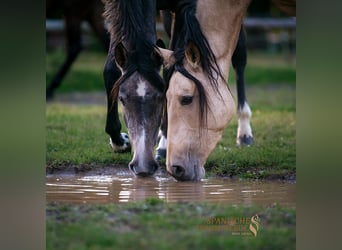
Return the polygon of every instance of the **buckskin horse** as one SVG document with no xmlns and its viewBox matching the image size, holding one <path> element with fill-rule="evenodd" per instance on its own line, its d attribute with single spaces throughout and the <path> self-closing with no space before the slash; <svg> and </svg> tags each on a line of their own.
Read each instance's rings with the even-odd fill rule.
<svg viewBox="0 0 342 250">
<path fill-rule="evenodd" d="M 233 0 L 182 0 L 173 2 L 163 1 L 164 7 L 171 10 L 175 13 L 175 20 L 173 26 L 173 33 L 171 41 L 171 50 L 160 50 L 168 68 L 166 74 L 166 80 L 168 84 L 167 97 L 167 142 L 166 167 L 168 172 L 178 180 L 199 180 L 205 176 L 204 163 L 211 152 L 222 137 L 222 133 L 234 114 L 235 106 L 231 93 L 227 86 L 227 82 L 230 64 L 237 44 L 243 19 L 250 1 L 246 0 L 239 1 Z M 237 109 L 240 117 L 249 119 L 250 111 L 248 106 L 244 104 L 244 108 Z M 295 5 L 291 10 L 295 12 Z"/>
<path fill-rule="evenodd" d="M 156 0 L 106 0 L 104 16 L 110 33 L 110 47 L 104 69 L 104 78 L 107 96 L 107 117 L 105 130 L 110 137 L 110 144 L 115 152 L 129 151 L 131 143 L 134 151 L 133 159 L 129 164 L 130 169 L 136 176 L 149 176 L 154 174 L 158 167 L 153 155 L 165 101 L 165 84 L 159 73 L 162 62 L 162 58 L 157 46 L 156 25 Z M 118 101 L 122 103 L 124 120 L 128 130 L 129 138 L 126 133 L 121 133 L 121 125 L 118 113 Z"/>
<path fill-rule="evenodd" d="M 241 28 L 237 44 L 232 57 L 232 63 L 236 76 L 237 93 L 238 97 L 238 124 L 237 137 L 236 139 L 237 145 L 251 145 L 254 139 L 253 138 L 252 129 L 250 123 L 251 115 L 252 113 L 249 106 L 247 102 L 246 96 L 244 75 L 245 69 L 247 62 L 247 58 L 246 35 L 244 30 L 242 26 Z M 162 10 L 161 13 L 163 20 L 164 29 L 172 41 L 171 35 L 172 31 L 171 30 L 173 19 L 172 14 L 170 10 Z M 159 159 L 165 158 L 166 154 L 166 134 L 164 131 L 160 131 L 160 135 L 162 143 L 158 145 L 156 158 Z M 170 49 L 174 49 L 174 44 L 171 44 Z"/>
</svg>

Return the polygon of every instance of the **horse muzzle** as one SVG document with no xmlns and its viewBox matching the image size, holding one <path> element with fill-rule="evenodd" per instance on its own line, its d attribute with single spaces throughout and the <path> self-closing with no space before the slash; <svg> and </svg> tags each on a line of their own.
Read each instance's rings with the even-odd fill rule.
<svg viewBox="0 0 342 250">
<path fill-rule="evenodd" d="M 193 165 L 175 164 L 177 165 L 172 165 L 167 167 L 167 170 L 169 174 L 179 181 L 200 181 L 205 175 L 205 171 L 203 166 Z"/>
<path fill-rule="evenodd" d="M 156 172 L 159 167 L 158 163 L 153 160 L 145 163 L 141 163 L 138 161 L 134 160 L 129 163 L 129 168 L 136 176 L 143 177 L 151 176 Z"/>
</svg>

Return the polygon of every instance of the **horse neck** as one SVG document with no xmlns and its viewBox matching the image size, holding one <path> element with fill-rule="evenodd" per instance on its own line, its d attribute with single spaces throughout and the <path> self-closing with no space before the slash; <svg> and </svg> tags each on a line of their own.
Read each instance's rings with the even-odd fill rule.
<svg viewBox="0 0 342 250">
<path fill-rule="evenodd" d="M 201 26 L 202 32 L 206 36 L 220 68 L 221 72 L 229 72 L 231 58 L 237 43 L 242 21 L 248 7 L 250 0 L 197 0 L 197 7 L 196 16 Z M 228 74 L 223 74 L 227 83 Z"/>
<path fill-rule="evenodd" d="M 143 0 L 144 15 L 145 19 L 146 20 L 141 20 L 145 22 L 146 33 L 144 34 L 148 40 L 155 44 L 157 39 L 156 24 L 156 0 L 147 0 L 149 1 Z"/>
<path fill-rule="evenodd" d="M 107 1 L 105 8 L 105 15 L 111 36 L 111 40 L 113 44 L 115 44 L 122 41 L 126 49 L 134 51 L 138 40 L 140 41 L 145 40 L 152 44 L 155 44 L 157 39 L 156 24 L 156 0 L 117 0 L 115 1 Z M 139 29 L 135 28 L 138 22 Z"/>
<path fill-rule="evenodd" d="M 136 40 L 134 41 L 123 41 L 128 43 L 126 48 L 133 49 L 136 47 L 136 43 L 138 39 L 139 40 L 144 40 L 148 41 L 152 44 L 155 44 L 157 40 L 156 23 L 156 0 L 139 0 L 142 2 L 141 6 L 143 14 L 143 20 L 141 20 L 141 23 L 143 27 L 143 31 L 141 34 L 137 34 L 137 40 Z M 133 0 L 132 2 L 133 6 L 135 4 Z M 126 1 L 128 0 L 124 0 L 122 1 Z"/>
</svg>

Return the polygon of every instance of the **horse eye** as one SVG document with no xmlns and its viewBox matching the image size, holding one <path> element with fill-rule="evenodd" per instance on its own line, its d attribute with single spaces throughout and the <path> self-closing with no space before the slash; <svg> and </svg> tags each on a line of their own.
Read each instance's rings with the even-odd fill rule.
<svg viewBox="0 0 342 250">
<path fill-rule="evenodd" d="M 191 96 L 182 96 L 180 103 L 181 101 L 181 105 L 188 105 L 192 103 L 193 97 Z"/>
</svg>

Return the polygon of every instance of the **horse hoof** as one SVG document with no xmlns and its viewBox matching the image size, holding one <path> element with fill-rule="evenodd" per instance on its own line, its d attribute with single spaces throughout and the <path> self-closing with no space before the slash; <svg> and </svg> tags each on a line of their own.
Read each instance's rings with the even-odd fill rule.
<svg viewBox="0 0 342 250">
<path fill-rule="evenodd" d="M 112 148 L 114 152 L 119 153 L 129 152 L 131 151 L 131 147 L 129 138 L 127 134 L 125 133 L 121 133 L 121 137 L 123 141 L 123 144 L 121 145 L 115 145 L 117 144 L 113 143 L 111 137 L 109 143 Z"/>
<path fill-rule="evenodd" d="M 237 140 L 237 144 L 238 146 L 242 146 L 244 145 L 249 146 L 253 144 L 254 142 L 254 138 L 251 136 L 243 135 L 243 136 L 238 138 Z"/>
<path fill-rule="evenodd" d="M 156 152 L 155 160 L 158 162 L 162 161 L 162 160 L 166 159 L 166 149 L 158 149 Z"/>
</svg>

